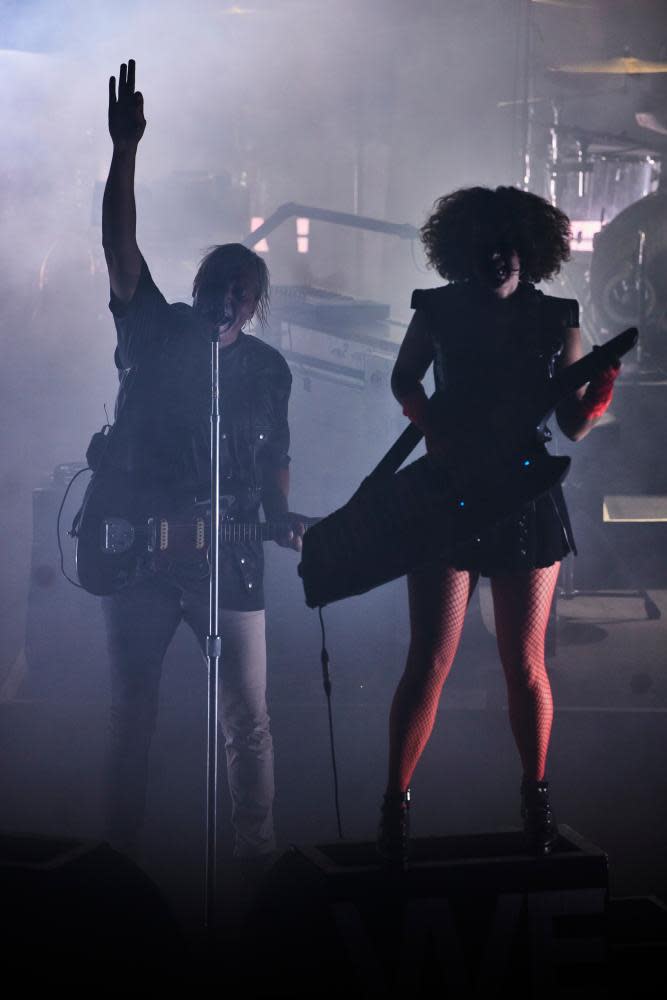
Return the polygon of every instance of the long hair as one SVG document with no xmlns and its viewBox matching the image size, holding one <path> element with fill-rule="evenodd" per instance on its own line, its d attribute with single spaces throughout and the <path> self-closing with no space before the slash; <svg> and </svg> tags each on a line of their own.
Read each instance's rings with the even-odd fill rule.
<svg viewBox="0 0 667 1000">
<path fill-rule="evenodd" d="M 447 281 L 465 281 L 473 277 L 477 267 L 496 252 L 507 261 L 514 250 L 519 255 L 521 280 L 536 282 L 553 277 L 570 257 L 570 221 L 564 213 L 539 196 L 511 187 L 486 188 L 481 186 L 456 190 L 436 201 L 433 211 L 420 231 L 429 264 Z"/>
<path fill-rule="evenodd" d="M 205 285 L 225 285 L 235 276 L 241 273 L 250 275 L 256 282 L 257 304 L 255 313 L 261 325 L 265 326 L 268 318 L 270 291 L 269 271 L 265 261 L 257 254 L 238 242 L 210 247 L 201 260 L 193 282 L 192 296 L 194 300 Z"/>
</svg>

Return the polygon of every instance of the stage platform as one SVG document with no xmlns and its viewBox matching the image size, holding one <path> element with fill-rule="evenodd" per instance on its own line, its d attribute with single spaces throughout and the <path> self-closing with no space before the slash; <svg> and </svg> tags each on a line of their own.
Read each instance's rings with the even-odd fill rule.
<svg viewBox="0 0 667 1000">
<path fill-rule="evenodd" d="M 649 981 L 643 973 L 667 955 L 667 911 L 656 899 L 610 900 L 606 853 L 564 824 L 552 855 L 536 858 L 527 853 L 519 830 L 468 836 L 418 838 L 412 841 L 409 863 L 403 872 L 380 866 L 372 841 L 340 842 L 289 848 L 267 875 L 245 922 L 236 961 L 248 971 L 246 986 L 256 996 L 313 996 L 325 988 L 339 996 L 383 997 L 528 998 L 604 998 L 616 996 L 615 983 L 634 984 L 636 996 Z M 648 965 L 641 957 L 648 950 Z"/>
</svg>

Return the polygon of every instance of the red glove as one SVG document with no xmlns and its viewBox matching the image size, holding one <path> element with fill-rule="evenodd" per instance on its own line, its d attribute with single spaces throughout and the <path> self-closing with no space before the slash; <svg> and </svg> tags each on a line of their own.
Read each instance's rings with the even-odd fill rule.
<svg viewBox="0 0 667 1000">
<path fill-rule="evenodd" d="M 620 361 L 615 361 L 608 367 L 602 370 L 592 378 L 583 397 L 579 403 L 580 415 L 587 421 L 595 420 L 604 414 L 608 408 L 612 399 L 614 383 L 620 372 L 621 366 Z"/>
<path fill-rule="evenodd" d="M 442 458 L 446 451 L 446 444 L 438 432 L 434 430 L 429 411 L 429 402 L 422 384 L 401 400 L 404 415 L 424 434 L 425 441 L 428 455 L 436 459 Z"/>
</svg>

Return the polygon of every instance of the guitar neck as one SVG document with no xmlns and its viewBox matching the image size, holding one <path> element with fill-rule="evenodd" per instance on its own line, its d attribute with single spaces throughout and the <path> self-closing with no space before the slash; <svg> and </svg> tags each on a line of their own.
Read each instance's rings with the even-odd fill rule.
<svg viewBox="0 0 667 1000">
<path fill-rule="evenodd" d="M 231 520 L 222 520 L 220 526 L 220 537 L 221 541 L 230 543 L 248 541 L 271 541 L 276 539 L 281 528 L 285 528 L 283 522 L 239 522 Z"/>
<path fill-rule="evenodd" d="M 248 541 L 275 541 L 285 532 L 285 521 L 247 522 L 239 522 L 231 520 L 221 520 L 220 527 L 220 540 L 229 543 Z M 291 513 L 292 521 L 297 521 L 303 524 L 305 529 L 318 522 L 319 518 L 309 517 L 299 514 Z"/>
<path fill-rule="evenodd" d="M 607 367 L 626 353 L 636 344 L 638 337 L 638 332 L 636 328 L 629 328 L 573 364 L 562 370 L 549 382 L 547 389 L 548 401 L 552 410 L 560 399 L 589 382 L 597 372 Z"/>
</svg>

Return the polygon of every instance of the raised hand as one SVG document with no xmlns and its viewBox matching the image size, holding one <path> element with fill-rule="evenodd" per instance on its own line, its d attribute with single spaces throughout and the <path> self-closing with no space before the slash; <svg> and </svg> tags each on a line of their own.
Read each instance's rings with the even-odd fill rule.
<svg viewBox="0 0 667 1000">
<path fill-rule="evenodd" d="M 143 109 L 143 95 L 139 92 L 135 92 L 135 61 L 130 59 L 127 64 L 121 64 L 118 81 L 118 93 L 116 97 L 116 79 L 112 76 L 109 81 L 109 107 L 108 116 L 109 130 L 114 146 L 137 146 L 143 135 L 146 125 Z"/>
</svg>

